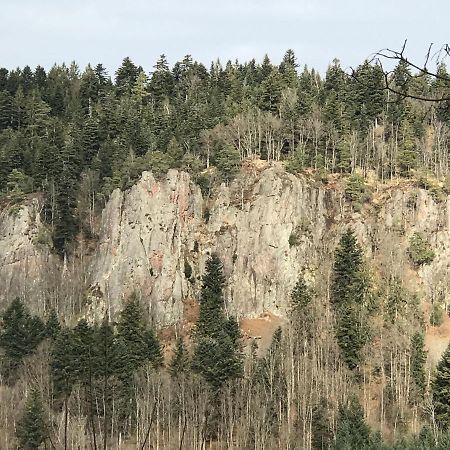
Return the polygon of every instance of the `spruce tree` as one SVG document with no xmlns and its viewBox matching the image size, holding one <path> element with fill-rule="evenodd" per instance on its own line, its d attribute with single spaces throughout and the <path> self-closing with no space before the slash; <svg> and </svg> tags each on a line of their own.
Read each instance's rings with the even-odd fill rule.
<svg viewBox="0 0 450 450">
<path fill-rule="evenodd" d="M 302 311 L 311 303 L 312 299 L 312 293 L 310 288 L 306 284 L 303 277 L 299 277 L 299 278 L 291 293 L 291 303 L 293 311 Z"/>
<path fill-rule="evenodd" d="M 356 368 L 361 362 L 361 351 L 367 339 L 367 330 L 364 325 L 362 318 L 365 313 L 365 298 L 368 288 L 362 260 L 362 251 L 353 232 L 349 228 L 343 235 L 335 252 L 335 259 L 333 269 L 333 276 L 331 288 L 331 301 L 335 309 L 336 319 L 336 336 L 344 359 L 350 369 Z"/>
<path fill-rule="evenodd" d="M 434 411 L 435 418 L 437 423 L 441 428 L 446 429 L 449 427 L 450 421 L 450 345 L 449 345 L 440 360 L 437 366 L 434 378 L 432 382 L 432 388 Z"/>
<path fill-rule="evenodd" d="M 334 446 L 333 447 L 334 450 L 359 450 L 368 449 L 370 445 L 370 430 L 365 421 L 363 411 L 357 399 L 353 398 L 345 405 L 340 405 L 339 412 L 337 419 L 337 427 Z"/>
<path fill-rule="evenodd" d="M 3 356 L 1 369 L 7 380 L 12 380 L 17 370 L 25 357 L 33 353 L 45 336 L 45 324 L 37 317 L 31 316 L 24 304 L 17 298 L 11 302 L 11 303 L 2 316 L 2 320 L 0 330 L 0 346 L 3 350 Z"/>
<path fill-rule="evenodd" d="M 103 448 L 107 447 L 108 436 L 111 431 L 111 424 L 113 405 L 113 396 L 112 385 L 117 355 L 117 347 L 113 328 L 109 321 L 107 316 L 105 316 L 100 327 L 96 328 L 94 334 L 94 342 L 97 347 L 96 362 L 95 366 L 96 390 L 100 392 L 100 396 L 103 400 L 99 408 L 99 415 L 103 414 Z"/>
<path fill-rule="evenodd" d="M 130 372 L 133 372 L 143 364 L 146 353 L 146 345 L 144 336 L 145 332 L 145 324 L 142 310 L 137 293 L 133 293 L 126 302 L 124 307 L 121 312 L 117 326 L 118 338 L 126 348 L 128 362 L 126 363 Z"/>
<path fill-rule="evenodd" d="M 38 450 L 43 443 L 48 439 L 48 428 L 45 418 L 45 414 L 40 394 L 37 389 L 32 389 L 27 398 L 23 414 L 17 425 L 17 436 L 20 449 L 29 450 Z"/>
<path fill-rule="evenodd" d="M 45 335 L 46 337 L 52 339 L 50 340 L 55 340 L 61 329 L 61 326 L 56 312 L 54 308 L 52 308 L 47 318 L 47 320 L 45 326 Z"/>
<path fill-rule="evenodd" d="M 192 362 L 193 370 L 201 375 L 213 390 L 218 390 L 229 380 L 242 376 L 243 367 L 239 327 L 235 319 L 228 320 L 224 314 L 224 305 L 223 290 L 225 282 L 221 260 L 214 254 L 207 262 L 200 299 L 200 309 L 199 318 L 194 333 L 195 347 Z"/>
<path fill-rule="evenodd" d="M 419 399 L 423 398 L 425 392 L 426 382 L 425 363 L 426 364 L 427 353 L 424 347 L 424 335 L 420 332 L 416 332 L 411 339 L 411 367 L 410 365 L 411 376 L 414 382 L 416 395 Z"/>
<path fill-rule="evenodd" d="M 207 260 L 206 264 L 205 273 L 202 279 L 202 288 L 200 296 L 200 306 L 199 317 L 195 329 L 195 335 L 200 337 L 212 335 L 222 328 L 223 323 L 225 319 L 223 311 L 224 304 L 223 291 L 225 284 L 225 278 L 223 274 L 223 268 L 220 259 L 214 255 Z"/>
<path fill-rule="evenodd" d="M 177 379 L 183 377 L 185 373 L 189 367 L 189 358 L 183 340 L 183 339 L 180 335 L 177 339 L 174 353 L 169 365 L 169 370 L 170 374 L 173 379 Z"/>
<path fill-rule="evenodd" d="M 334 305 L 338 306 L 353 303 L 361 303 L 365 292 L 364 280 L 362 276 L 363 263 L 362 258 L 362 250 L 353 231 L 349 228 L 343 233 L 338 246 L 335 251 L 335 258 L 333 268 L 333 276 L 331 288 L 331 300 Z"/>
<path fill-rule="evenodd" d="M 331 424 L 329 416 L 328 407 L 326 400 L 322 398 L 318 404 L 313 408 L 312 417 L 312 427 L 311 448 L 314 450 L 329 450 L 332 440 Z"/>
<path fill-rule="evenodd" d="M 76 374 L 78 362 L 78 356 L 75 351 L 74 342 L 74 334 L 69 328 L 62 328 L 56 338 L 51 350 L 50 361 L 50 373 L 53 386 L 54 397 L 58 401 L 63 400 L 65 401 L 70 395 L 76 379 Z"/>
</svg>

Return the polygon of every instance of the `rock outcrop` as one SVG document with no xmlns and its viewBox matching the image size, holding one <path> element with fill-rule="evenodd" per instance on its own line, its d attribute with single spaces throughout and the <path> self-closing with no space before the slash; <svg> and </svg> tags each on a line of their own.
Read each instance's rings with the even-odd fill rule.
<svg viewBox="0 0 450 450">
<path fill-rule="evenodd" d="M 327 279 L 330 275 L 333 251 L 344 229 L 349 226 L 354 229 L 365 249 L 367 257 L 380 273 L 395 274 L 430 299 L 438 297 L 443 303 L 447 302 L 448 267 L 450 263 L 450 206 L 449 202 L 437 204 L 428 192 L 407 185 L 386 187 L 372 195 L 372 199 L 357 214 L 345 200 L 342 188 L 335 184 L 325 185 L 289 174 L 278 166 L 244 176 L 228 187 L 223 184 L 211 199 L 203 199 L 200 190 L 185 173 L 170 170 L 165 179 L 158 181 L 149 173 L 144 173 L 140 181 L 128 192 L 115 191 L 103 212 L 100 244 L 90 269 L 92 292 L 98 304 L 117 310 L 122 298 L 137 288 L 148 301 L 149 308 L 158 322 L 163 325 L 177 322 L 198 293 L 200 279 L 206 259 L 214 251 L 222 258 L 228 282 L 226 294 L 228 309 L 239 317 L 257 317 L 265 311 L 282 317 L 288 312 L 290 292 L 301 271 L 308 278 Z M 412 267 L 407 254 L 410 236 L 417 230 L 427 235 L 436 254 L 434 261 L 417 272 Z"/>
<path fill-rule="evenodd" d="M 450 255 L 450 199 L 438 204 L 427 191 L 416 188 L 406 182 L 402 185 L 375 186 L 370 198 L 357 213 L 346 200 L 339 180 L 330 178 L 327 184 L 289 174 L 279 165 L 260 170 L 250 169 L 229 186 L 221 185 L 210 198 L 203 198 L 200 189 L 186 173 L 171 170 L 160 180 L 156 180 L 151 173 L 145 172 L 137 183 L 127 192 L 114 191 L 102 214 L 97 247 L 91 256 L 83 274 L 89 288 L 86 293 L 90 314 L 101 317 L 107 309 L 113 315 L 120 309 L 124 298 L 134 290 L 139 291 L 154 319 L 161 325 L 174 324 L 188 314 L 198 294 L 205 261 L 212 252 L 217 252 L 223 261 L 228 282 L 226 290 L 227 308 L 239 317 L 256 317 L 265 312 L 283 317 L 288 313 L 290 292 L 301 271 L 308 280 L 326 280 L 330 277 L 333 251 L 343 231 L 349 226 L 355 230 L 368 258 L 378 274 L 394 274 L 405 281 L 409 289 L 418 291 L 426 300 L 437 300 L 443 305 L 448 303 L 448 291 Z M 31 204 L 22 206 L 14 215 L 4 210 L 0 221 L 0 279 L 2 283 L 1 298 L 24 293 L 33 298 L 33 290 L 56 266 L 49 252 L 35 241 L 40 225 L 38 207 Z M 418 231 L 427 236 L 436 255 L 433 261 L 417 270 L 412 266 L 407 253 L 410 235 Z M 318 287 L 326 296 L 327 282 Z"/>
<path fill-rule="evenodd" d="M 42 225 L 40 217 L 41 205 L 39 198 L 35 196 L 24 203 L 6 207 L 0 212 L 0 308 L 3 309 L 7 300 L 17 297 L 28 299 L 31 309 L 38 312 L 43 310 L 47 289 L 50 284 L 54 282 L 54 277 L 58 271 L 57 259 L 52 255 L 46 242 L 49 238 L 46 229 Z"/>
</svg>

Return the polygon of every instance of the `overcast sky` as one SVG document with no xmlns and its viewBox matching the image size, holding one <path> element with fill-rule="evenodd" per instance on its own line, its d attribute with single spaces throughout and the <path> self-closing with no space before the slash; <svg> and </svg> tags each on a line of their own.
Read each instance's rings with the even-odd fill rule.
<svg viewBox="0 0 450 450">
<path fill-rule="evenodd" d="M 89 63 L 103 63 L 112 75 L 126 55 L 149 72 L 161 53 L 165 53 L 171 65 L 188 53 L 206 65 L 218 58 L 225 63 L 229 59 L 247 60 L 255 57 L 259 62 L 267 51 L 273 62 L 278 62 L 287 48 L 295 50 L 300 65 L 306 64 L 323 72 L 335 57 L 340 59 L 344 68 L 357 65 L 374 52 L 385 47 L 400 48 L 404 39 L 408 39 L 408 54 L 422 61 L 430 41 L 440 45 L 450 42 L 449 28 L 450 0 L 239 0 L 1 0 L 0 27 L 0 65 L 9 69 L 28 64 L 33 68 L 39 64 L 47 68 L 56 63 L 76 61 L 82 69 Z"/>
</svg>

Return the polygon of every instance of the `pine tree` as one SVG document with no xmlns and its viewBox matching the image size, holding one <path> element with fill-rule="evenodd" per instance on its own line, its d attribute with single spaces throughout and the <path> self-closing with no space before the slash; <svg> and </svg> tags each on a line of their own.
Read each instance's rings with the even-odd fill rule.
<svg viewBox="0 0 450 450">
<path fill-rule="evenodd" d="M 17 425 L 17 436 L 20 449 L 29 450 L 38 450 L 43 443 L 48 439 L 48 428 L 46 423 L 44 410 L 40 394 L 37 389 L 32 389 L 27 398 L 23 415 L 22 416 Z"/>
</svg>

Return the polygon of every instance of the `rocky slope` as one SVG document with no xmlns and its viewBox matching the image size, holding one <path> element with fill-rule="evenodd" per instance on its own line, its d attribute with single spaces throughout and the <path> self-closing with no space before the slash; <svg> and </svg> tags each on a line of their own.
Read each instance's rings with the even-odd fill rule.
<svg viewBox="0 0 450 450">
<path fill-rule="evenodd" d="M 409 289 L 419 291 L 424 299 L 447 303 L 450 259 L 450 199 L 437 204 L 427 191 L 415 188 L 408 184 L 377 187 L 359 212 L 355 212 L 344 197 L 342 187 L 332 179 L 326 184 L 286 173 L 280 165 L 259 170 L 251 167 L 230 186 L 222 185 L 210 198 L 204 199 L 199 188 L 186 173 L 171 170 L 160 182 L 146 172 L 135 186 L 126 192 L 114 191 L 102 214 L 97 248 L 83 268 L 91 314 L 101 317 L 106 310 L 113 314 L 119 309 L 124 298 L 136 289 L 140 292 L 155 320 L 161 325 L 173 324 L 189 315 L 200 286 L 200 277 L 208 255 L 216 251 L 223 260 L 228 281 L 226 296 L 229 310 L 241 317 L 256 317 L 265 312 L 283 317 L 288 312 L 290 292 L 301 271 L 311 280 L 329 278 L 332 253 L 343 230 L 349 226 L 353 227 L 365 249 L 367 257 L 379 273 L 394 273 L 406 282 Z M 42 245 L 37 245 L 35 238 L 40 228 L 39 205 L 31 201 L 14 214 L 4 209 L 0 221 L 0 299 L 24 293 L 33 301 L 37 286 L 51 273 L 61 269 Z M 410 236 L 416 231 L 424 232 L 437 255 L 433 262 L 415 271 L 408 260 L 407 249 Z"/>
</svg>

